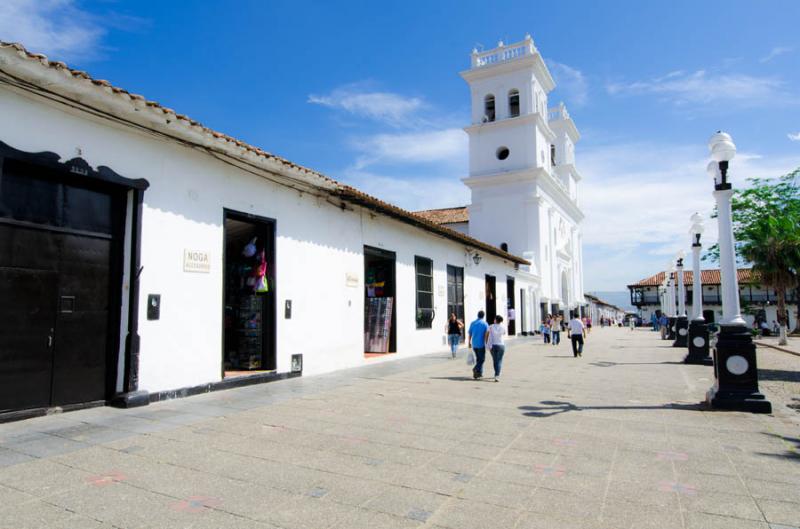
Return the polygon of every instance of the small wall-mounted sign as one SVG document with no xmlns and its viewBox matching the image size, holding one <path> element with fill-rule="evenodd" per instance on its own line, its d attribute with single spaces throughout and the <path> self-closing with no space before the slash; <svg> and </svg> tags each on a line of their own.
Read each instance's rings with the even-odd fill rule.
<svg viewBox="0 0 800 529">
<path fill-rule="evenodd" d="M 208 252 L 184 249 L 183 268 L 184 272 L 205 273 L 210 273 L 210 261 Z"/>
<path fill-rule="evenodd" d="M 444 285 L 439 285 L 438 288 L 438 296 L 440 297 L 444 297 L 446 292 L 445 289 Z"/>
<path fill-rule="evenodd" d="M 351 288 L 355 288 L 358 287 L 359 283 L 359 278 L 358 274 L 352 273 L 346 273 L 346 286 Z"/>
</svg>

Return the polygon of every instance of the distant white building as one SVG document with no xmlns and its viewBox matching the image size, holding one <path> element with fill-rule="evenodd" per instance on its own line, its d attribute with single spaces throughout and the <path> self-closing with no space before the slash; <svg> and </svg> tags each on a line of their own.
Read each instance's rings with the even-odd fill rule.
<svg viewBox="0 0 800 529">
<path fill-rule="evenodd" d="M 579 204 L 578 189 L 581 176 L 575 165 L 575 144 L 581 137 L 564 104 L 548 108 L 548 94 L 555 88 L 555 83 L 542 57 L 529 35 L 523 41 L 509 45 L 500 42 L 496 48 L 482 52 L 473 49 L 470 68 L 461 73 L 471 92 L 472 123 L 464 129 L 469 136 L 469 176 L 462 180 L 471 189 L 471 204 L 465 207 L 417 212 L 428 219 L 523 256 L 532 263 L 525 269 L 533 285 L 519 297 L 531 314 L 531 328 L 537 328 L 544 314 L 567 312 L 584 306 L 581 221 L 585 218 Z"/>
<path fill-rule="evenodd" d="M 619 307 L 588 293 L 584 295 L 588 303 L 588 315 L 595 326 L 599 326 L 601 318 L 614 322 L 622 322 L 626 314 L 625 310 Z"/>
<path fill-rule="evenodd" d="M 752 326 L 755 321 L 766 321 L 771 328 L 773 321 L 777 320 L 776 291 L 763 285 L 748 267 L 737 270 L 740 295 L 740 302 L 745 320 Z M 639 314 L 645 322 L 649 322 L 652 314 L 661 315 L 661 299 L 659 289 L 667 273 L 663 271 L 628 286 L 631 296 L 631 304 L 637 307 Z M 718 321 L 722 316 L 721 278 L 719 269 L 701 270 L 703 314 L 708 323 Z M 788 328 L 793 330 L 797 324 L 797 291 L 791 289 L 786 292 L 787 311 L 789 319 Z M 687 314 L 691 314 L 694 283 L 693 272 L 684 270 L 684 282 L 686 293 L 685 301 Z"/>
</svg>

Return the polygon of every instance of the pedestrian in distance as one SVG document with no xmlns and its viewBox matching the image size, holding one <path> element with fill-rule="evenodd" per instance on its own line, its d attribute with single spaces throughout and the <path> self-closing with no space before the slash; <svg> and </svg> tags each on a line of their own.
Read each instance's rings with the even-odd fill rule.
<svg viewBox="0 0 800 529">
<path fill-rule="evenodd" d="M 543 340 L 545 344 L 550 343 L 550 334 L 551 332 L 549 314 L 542 323 L 541 328 L 541 332 L 543 336 Z"/>
<path fill-rule="evenodd" d="M 455 359 L 459 344 L 461 340 L 462 332 L 464 325 L 457 317 L 455 313 L 451 313 L 450 317 L 447 324 L 448 343 L 449 343 L 451 351 L 451 357 Z"/>
<path fill-rule="evenodd" d="M 499 382 L 505 348 L 503 337 L 506 333 L 505 325 L 502 325 L 503 319 L 501 315 L 496 315 L 494 324 L 491 325 L 486 332 L 486 342 L 492 356 L 494 372 L 494 382 Z"/>
<path fill-rule="evenodd" d="M 552 345 L 560 345 L 561 320 L 559 316 L 555 316 L 551 321 L 551 337 Z"/>
<path fill-rule="evenodd" d="M 473 368 L 473 378 L 478 379 L 482 378 L 483 365 L 485 360 L 486 348 L 486 336 L 489 326 L 484 319 L 485 314 L 484 311 L 479 311 L 477 315 L 477 319 L 472 322 L 468 330 L 468 346 L 475 352 L 476 362 Z"/>
<path fill-rule="evenodd" d="M 573 353 L 574 357 L 582 357 L 584 342 L 586 331 L 581 319 L 574 315 L 568 324 Z"/>
</svg>

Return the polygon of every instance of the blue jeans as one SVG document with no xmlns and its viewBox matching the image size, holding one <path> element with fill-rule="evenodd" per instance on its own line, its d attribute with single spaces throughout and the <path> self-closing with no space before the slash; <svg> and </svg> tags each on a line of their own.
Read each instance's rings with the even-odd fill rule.
<svg viewBox="0 0 800 529">
<path fill-rule="evenodd" d="M 475 354 L 476 358 L 476 363 L 473 368 L 473 372 L 479 376 L 482 376 L 483 372 L 483 365 L 485 361 L 486 351 L 486 347 L 474 347 L 473 350 Z"/>
<path fill-rule="evenodd" d="M 560 342 L 560 331 L 552 331 L 552 344 L 557 346 Z"/>
<path fill-rule="evenodd" d="M 460 338 L 461 338 L 460 334 L 448 334 L 448 342 L 450 346 L 452 356 L 455 357 L 460 342 Z"/>
<path fill-rule="evenodd" d="M 502 366 L 502 362 L 505 350 L 505 345 L 492 345 L 491 351 L 492 359 L 493 359 L 494 375 L 496 377 L 500 376 Z"/>
</svg>

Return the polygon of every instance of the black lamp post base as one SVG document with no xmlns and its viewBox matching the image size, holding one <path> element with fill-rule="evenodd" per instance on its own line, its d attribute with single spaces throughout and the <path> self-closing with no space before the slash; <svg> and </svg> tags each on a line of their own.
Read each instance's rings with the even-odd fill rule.
<svg viewBox="0 0 800 529">
<path fill-rule="evenodd" d="M 675 338 L 673 343 L 673 347 L 687 347 L 688 341 L 688 318 L 685 316 L 680 316 L 676 318 L 675 327 Z"/>
<path fill-rule="evenodd" d="M 756 352 L 749 329 L 744 325 L 722 325 L 718 334 L 716 346 L 714 350 L 715 384 L 707 393 L 707 401 L 714 409 L 735 410 L 757 413 L 771 413 L 772 409 L 771 403 L 759 392 Z"/>
<path fill-rule="evenodd" d="M 692 320 L 689 325 L 688 334 L 688 346 L 689 352 L 684 359 L 683 363 L 698 365 L 713 365 L 713 360 L 709 354 L 709 342 L 708 327 L 703 320 Z"/>
<path fill-rule="evenodd" d="M 677 337 L 676 327 L 675 329 L 677 318 L 675 317 L 668 317 L 668 330 L 667 339 L 674 341 Z"/>
</svg>

